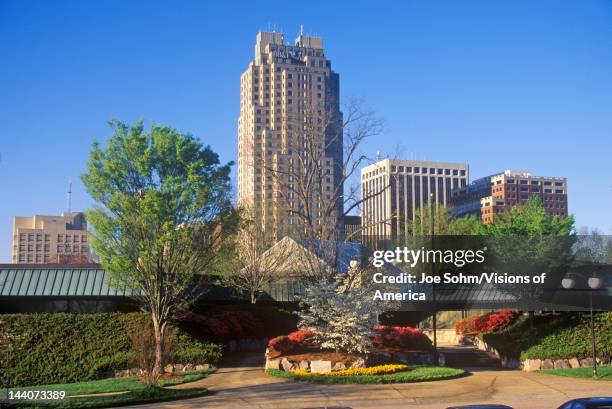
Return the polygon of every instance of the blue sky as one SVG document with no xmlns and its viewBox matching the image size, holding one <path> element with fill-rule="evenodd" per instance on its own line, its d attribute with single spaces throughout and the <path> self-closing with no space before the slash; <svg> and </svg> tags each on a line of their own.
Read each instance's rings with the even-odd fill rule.
<svg viewBox="0 0 612 409">
<path fill-rule="evenodd" d="M 92 204 L 79 179 L 94 137 L 102 141 L 110 135 L 107 120 L 114 118 L 131 123 L 139 119 L 169 125 L 196 135 L 220 154 L 223 161 L 236 160 L 240 75 L 252 58 L 256 31 L 276 27 L 291 42 L 303 23 L 306 33 L 322 35 L 327 55 L 340 76 L 342 97 L 362 97 L 387 123 L 384 135 L 364 146 L 369 152 L 397 153 L 406 158 L 468 162 L 474 178 L 509 168 L 528 169 L 539 175 L 568 177 L 570 213 L 575 214 L 578 226 L 591 226 L 612 234 L 612 23 L 612 1 L 597 0 L 535 1 L 493 1 L 317 2 L 240 3 L 192 1 L 159 2 L 155 1 L 0 1 L 0 262 L 10 261 L 12 216 L 64 212 L 68 182 L 73 181 L 73 210 L 86 209 Z"/>
</svg>

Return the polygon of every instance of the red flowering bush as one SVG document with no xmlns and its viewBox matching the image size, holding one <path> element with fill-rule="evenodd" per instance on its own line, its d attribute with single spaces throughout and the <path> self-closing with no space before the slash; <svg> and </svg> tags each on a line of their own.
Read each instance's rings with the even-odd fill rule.
<svg viewBox="0 0 612 409">
<path fill-rule="evenodd" d="M 455 324 L 455 328 L 456 334 L 463 335 L 472 335 L 477 333 L 475 330 L 475 322 L 480 316 L 473 316 L 465 319 L 460 320 Z"/>
<path fill-rule="evenodd" d="M 429 351 L 432 347 L 431 340 L 424 334 L 422 330 L 408 327 L 378 326 L 373 328 L 376 335 L 373 341 L 374 347 L 381 348 L 387 348 L 411 350 Z"/>
<path fill-rule="evenodd" d="M 289 334 L 286 336 L 293 342 L 299 344 L 307 344 L 310 338 L 312 338 L 315 334 L 314 332 L 308 329 L 303 329 L 296 331 Z"/>
<path fill-rule="evenodd" d="M 254 314 L 246 311 L 224 310 L 217 310 L 205 315 L 188 312 L 181 317 L 181 322 L 195 327 L 203 333 L 225 338 L 246 336 L 257 327 L 259 323 Z"/>
<path fill-rule="evenodd" d="M 270 358 L 274 358 L 291 353 L 299 353 L 313 346 L 311 339 L 315 334 L 313 331 L 306 329 L 302 329 L 297 331 L 271 339 L 268 344 L 269 354 Z"/>
<path fill-rule="evenodd" d="M 290 340 L 287 335 L 283 335 L 274 338 L 270 340 L 268 344 L 269 356 L 271 358 L 275 358 L 285 354 L 287 354 L 293 351 L 295 347 L 295 343 Z"/>
<path fill-rule="evenodd" d="M 472 335 L 480 333 L 494 332 L 498 332 L 506 328 L 511 324 L 512 324 L 518 315 L 517 311 L 503 310 L 498 312 L 492 312 L 479 316 L 474 316 L 457 322 L 455 329 L 457 334 L 468 335 Z"/>
</svg>

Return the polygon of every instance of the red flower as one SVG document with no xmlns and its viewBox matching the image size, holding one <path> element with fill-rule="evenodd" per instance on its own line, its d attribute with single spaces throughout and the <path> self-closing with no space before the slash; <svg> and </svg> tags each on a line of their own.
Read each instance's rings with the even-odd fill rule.
<svg viewBox="0 0 612 409">
<path fill-rule="evenodd" d="M 309 338 L 313 337 L 315 334 L 314 332 L 308 329 L 302 329 L 288 334 L 288 338 L 293 342 L 299 344 L 305 344 Z"/>
<path fill-rule="evenodd" d="M 474 316 L 457 322 L 455 329 L 457 334 L 472 335 L 483 332 L 495 332 L 500 331 L 506 328 L 511 324 L 512 324 L 518 315 L 517 311 L 504 310 L 497 312 L 492 312 L 479 316 Z"/>
<path fill-rule="evenodd" d="M 377 326 L 372 329 L 376 333 L 376 337 L 373 340 L 373 345 L 380 348 L 381 347 L 402 349 L 409 350 L 429 350 L 432 346 L 431 342 L 421 329 L 417 329 L 412 327 Z"/>
</svg>

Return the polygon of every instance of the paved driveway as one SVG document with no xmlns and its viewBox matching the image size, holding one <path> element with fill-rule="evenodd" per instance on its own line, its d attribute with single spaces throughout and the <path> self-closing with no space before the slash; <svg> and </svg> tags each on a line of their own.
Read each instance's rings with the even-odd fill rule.
<svg viewBox="0 0 612 409">
<path fill-rule="evenodd" d="M 612 382 L 570 378 L 517 371 L 474 370 L 469 376 L 451 380 L 405 384 L 379 385 L 321 385 L 286 381 L 266 376 L 262 369 L 261 356 L 257 355 L 245 355 L 223 367 L 216 373 L 207 378 L 192 384 L 179 385 L 180 388 L 199 386 L 208 387 L 212 393 L 203 397 L 173 402 L 134 406 L 136 408 L 276 409 L 321 408 L 340 408 L 369 409 L 382 408 L 435 409 L 445 408 L 450 405 L 474 403 L 502 403 L 518 409 L 541 409 L 555 408 L 568 399 L 585 396 L 603 395 L 612 396 Z"/>
</svg>

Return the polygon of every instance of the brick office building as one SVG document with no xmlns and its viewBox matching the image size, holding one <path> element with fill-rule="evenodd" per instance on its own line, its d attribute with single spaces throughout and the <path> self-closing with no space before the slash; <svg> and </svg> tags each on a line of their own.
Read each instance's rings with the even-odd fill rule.
<svg viewBox="0 0 612 409">
<path fill-rule="evenodd" d="M 507 170 L 501 173 L 478 179 L 468 185 L 453 192 L 451 203 L 452 211 L 455 216 L 464 216 L 470 214 L 478 215 L 486 223 L 494 222 L 496 214 L 503 213 L 515 205 L 522 205 L 533 196 L 539 197 L 549 213 L 556 216 L 564 217 L 568 216 L 567 193 L 567 178 L 534 176 L 529 172 Z"/>
</svg>

